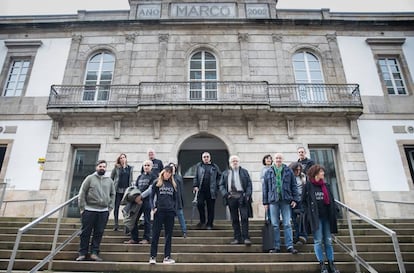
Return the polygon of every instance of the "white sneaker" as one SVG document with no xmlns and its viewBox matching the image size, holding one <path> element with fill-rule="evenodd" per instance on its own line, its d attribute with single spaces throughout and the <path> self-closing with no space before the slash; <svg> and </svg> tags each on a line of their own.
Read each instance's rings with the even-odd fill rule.
<svg viewBox="0 0 414 273">
<path fill-rule="evenodd" d="M 166 257 L 165 259 L 164 257 L 163 263 L 166 264 L 174 264 L 175 262 L 176 261 L 170 258 L 171 257 Z"/>
<path fill-rule="evenodd" d="M 156 258 L 155 257 L 151 257 L 149 261 L 149 264 L 156 264 Z"/>
</svg>

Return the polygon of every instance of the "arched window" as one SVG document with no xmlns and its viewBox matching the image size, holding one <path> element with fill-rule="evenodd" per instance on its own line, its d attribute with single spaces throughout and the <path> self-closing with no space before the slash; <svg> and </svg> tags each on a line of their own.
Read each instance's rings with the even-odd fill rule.
<svg viewBox="0 0 414 273">
<path fill-rule="evenodd" d="M 189 93 L 190 100 L 217 100 L 217 64 L 216 59 L 214 55 L 206 51 L 200 51 L 193 54 L 190 60 L 189 74 L 190 84 L 190 95 Z"/>
<path fill-rule="evenodd" d="M 323 85 L 324 81 L 323 75 L 320 62 L 318 58 L 313 54 L 305 50 L 303 50 L 298 52 L 293 55 L 293 64 L 295 79 L 296 84 L 304 84 L 299 86 L 298 90 L 299 99 L 302 101 L 325 101 L 326 99 L 325 89 Z"/>
<path fill-rule="evenodd" d="M 83 100 L 90 101 L 104 101 L 108 100 L 109 96 L 110 86 L 112 82 L 113 75 L 115 64 L 115 60 L 114 55 L 107 51 L 103 51 L 96 54 L 91 57 L 87 64 L 85 82 L 85 88 L 83 96 Z"/>
</svg>

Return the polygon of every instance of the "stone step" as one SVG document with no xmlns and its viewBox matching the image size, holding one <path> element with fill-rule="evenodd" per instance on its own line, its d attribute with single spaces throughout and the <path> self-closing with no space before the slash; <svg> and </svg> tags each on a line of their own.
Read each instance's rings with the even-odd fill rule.
<svg viewBox="0 0 414 273">
<path fill-rule="evenodd" d="M 185 238 L 179 237 L 173 237 L 173 244 L 185 244 L 189 245 L 191 244 L 204 245 L 202 244 L 227 245 L 231 241 L 231 237 L 223 237 L 219 238 L 213 237 L 206 239 L 206 237 L 189 237 Z M 392 243 L 391 237 L 381 236 L 368 236 L 354 236 L 356 244 L 363 243 L 372 243 L 381 244 Z M 105 237 L 105 234 L 103 239 L 102 244 L 108 244 L 112 243 L 123 244 L 124 241 L 129 239 L 125 236 L 119 237 Z M 398 241 L 401 243 L 414 243 L 414 236 L 410 235 L 398 235 Z M 262 241 L 262 237 L 250 237 L 253 244 L 261 245 Z M 351 243 L 349 236 L 338 236 L 336 237 L 345 243 Z M 22 240 L 20 244 L 31 243 L 42 243 L 41 237 L 39 236 L 39 241 L 35 242 Z M 1 243 L 7 244 L 14 243 L 13 238 L 9 238 L 12 240 L 4 241 Z M 79 242 L 79 238 L 77 237 L 71 242 L 74 243 Z M 308 241 L 309 244 L 313 243 L 313 239 L 310 237 Z M 160 238 L 160 243 L 163 243 L 163 237 Z M 283 243 L 283 237 L 281 237 L 282 241 Z M 50 242 L 51 245 L 51 239 Z"/>
<path fill-rule="evenodd" d="M 282 262 L 287 262 L 304 261 L 311 262 L 315 260 L 315 255 L 310 249 L 306 252 L 301 251 L 296 256 L 285 252 L 276 254 L 270 253 L 217 253 L 179 252 L 174 247 L 172 256 L 177 262 L 192 263 L 202 262 L 203 263 L 226 263 L 224 262 L 236 263 L 242 261 L 248 263 L 273 262 L 277 263 Z M 131 252 L 102 252 L 100 256 L 106 261 L 127 262 L 146 262 L 149 257 L 149 248 Z M 359 254 L 365 259 L 372 261 L 394 261 L 393 252 L 360 252 Z M 26 250 L 17 252 L 16 259 L 24 259 L 28 257 L 32 259 L 40 260 L 47 256 L 48 251 L 30 250 Z M 75 260 L 78 255 L 77 251 L 62 251 L 55 256 L 54 260 Z M 335 260 L 353 262 L 352 258 L 345 253 L 338 251 L 335 254 Z M 414 252 L 402 252 L 403 260 L 407 262 L 414 262 Z M 11 251 L 0 250 L 0 259 L 6 259 L 10 257 Z M 162 247 L 159 247 L 159 253 L 162 253 Z"/>
<path fill-rule="evenodd" d="M 401 222 L 394 219 L 377 219 L 378 222 L 392 229 L 405 228 L 414 228 L 414 223 L 412 219 L 401 219 Z M 35 219 L 29 218 L 20 218 L 4 217 L 0 217 L 0 227 L 15 227 L 19 228 L 24 226 L 28 223 Z M 80 219 L 76 218 L 63 218 L 61 222 L 61 226 L 71 228 L 76 227 L 80 227 Z M 215 220 L 215 227 L 218 229 L 231 229 L 231 225 L 228 224 L 231 223 L 227 220 Z M 52 218 L 38 223 L 37 227 L 48 227 L 54 228 L 56 224 L 56 218 Z M 372 226 L 365 222 L 361 220 L 357 220 L 353 219 L 352 222 L 353 227 L 358 228 L 372 228 Z M 248 222 L 251 227 L 258 226 L 262 226 L 264 221 L 255 219 Z M 338 220 L 338 227 L 340 228 L 347 229 L 347 222 L 344 220 Z M 107 229 L 113 229 L 114 223 L 112 219 L 110 219 L 107 225 Z M 188 227 L 194 229 L 198 229 L 194 226 L 198 223 L 194 222 L 192 225 L 187 219 L 186 223 Z M 121 224 L 122 226 L 122 219 Z"/>
<path fill-rule="evenodd" d="M 274 272 L 295 273 L 310 273 L 319 271 L 319 265 L 314 262 L 303 262 L 299 261 L 274 263 L 275 262 L 263 263 L 213 263 L 177 263 L 173 265 L 164 265 L 161 258 L 159 258 L 156 265 L 149 265 L 148 262 L 117 262 L 115 263 L 110 261 L 96 262 L 90 261 L 78 262 L 58 260 L 53 262 L 53 267 L 54 271 L 66 271 L 69 269 L 73 272 L 131 272 L 150 272 L 159 273 L 163 272 L 186 273 L 217 273 L 240 272 L 251 272 L 270 273 Z M 398 272 L 398 267 L 396 263 L 379 261 L 370 263 L 376 268 L 381 268 L 380 273 L 391 273 Z M 348 273 L 355 272 L 355 265 L 351 262 L 336 262 L 337 268 L 343 273 Z M 37 262 L 36 260 L 17 260 L 15 266 L 21 270 L 25 269 L 28 270 L 34 266 Z M 406 263 L 406 272 L 414 272 L 414 263 Z M 6 268 L 9 260 L 0 259 L 0 268 Z M 47 269 L 46 264 L 43 269 Z"/>
<path fill-rule="evenodd" d="M 113 220 L 110 220 L 105 231 L 100 254 L 105 262 L 95 262 L 91 261 L 79 262 L 74 261 L 79 247 L 79 236 L 75 239 L 56 255 L 53 262 L 53 271 L 62 273 L 87 272 L 158 272 L 187 273 L 220 272 L 229 273 L 242 272 L 246 273 L 269 272 L 286 272 L 305 273 L 320 272 L 314 253 L 312 236 L 309 237 L 308 244 L 299 247 L 299 254 L 293 255 L 282 250 L 280 254 L 262 253 L 261 228 L 264 220 L 254 220 L 250 222 L 250 234 L 253 245 L 249 247 L 242 245 L 230 245 L 233 234 L 230 222 L 225 220 L 216 221 L 215 228 L 211 231 L 196 229 L 194 225 L 189 225 L 188 238 L 183 238 L 179 226 L 175 226 L 172 249 L 172 257 L 178 262 L 173 265 L 162 265 L 162 258 L 164 238 L 160 238 L 158 264 L 154 266 L 149 265 L 148 261 L 150 249 L 150 245 L 127 245 L 122 242 L 130 238 L 120 231 L 113 231 Z M 359 254 L 369 262 L 379 273 L 396 273 L 398 270 L 391 240 L 388 236 L 361 221 L 353 220 L 353 227 Z M 56 220 L 50 219 L 44 223 L 40 223 L 31 231 L 23 236 L 19 247 L 13 272 L 19 272 L 14 270 L 29 270 L 49 253 L 55 228 Z M 396 231 L 407 273 L 414 272 L 414 220 L 404 219 L 400 222 L 390 219 L 380 221 Z M 6 220 L 0 216 L 0 270 L 5 270 L 14 244 L 17 229 L 27 224 L 28 218 L 10 218 Z M 338 269 L 343 273 L 355 272 L 355 262 L 335 243 L 335 257 Z M 62 227 L 58 241 L 62 242 L 80 226 L 79 219 L 72 219 L 64 218 L 62 222 Z M 349 233 L 346 227 L 346 222 L 340 220 L 338 238 L 350 245 Z"/>
</svg>

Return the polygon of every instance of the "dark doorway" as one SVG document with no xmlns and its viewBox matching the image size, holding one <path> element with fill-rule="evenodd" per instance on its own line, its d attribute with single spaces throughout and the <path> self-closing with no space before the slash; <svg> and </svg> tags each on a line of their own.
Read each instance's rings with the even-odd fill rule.
<svg viewBox="0 0 414 273">
<path fill-rule="evenodd" d="M 333 192 L 334 198 L 341 201 L 341 197 L 337 175 L 337 169 L 335 157 L 335 149 L 328 147 L 311 147 L 310 150 L 310 157 L 318 164 L 324 166 L 325 170 L 325 179 L 328 184 L 330 184 Z"/>
<path fill-rule="evenodd" d="M 228 160 L 229 154 L 225 145 L 221 140 L 213 136 L 205 135 L 200 135 L 189 138 L 185 141 L 181 147 L 178 156 L 179 171 L 184 179 L 184 212 L 185 218 L 189 221 L 193 216 L 193 224 L 197 224 L 199 220 L 199 216 L 197 208 L 194 211 L 194 215 L 192 215 L 193 210 L 192 205 L 192 201 L 194 197 L 192 190 L 193 179 L 195 174 L 195 165 L 201 161 L 201 156 L 203 152 L 209 152 L 212 158 L 212 162 L 218 165 L 222 173 L 228 166 Z M 215 205 L 215 219 L 227 219 L 226 209 L 223 204 L 220 192 L 218 195 Z"/>
<path fill-rule="evenodd" d="M 7 148 L 7 145 L 0 145 L 0 171 L 1 173 L 3 163 L 4 161 Z"/>
<path fill-rule="evenodd" d="M 414 146 L 410 145 L 408 146 L 404 146 L 404 149 L 408 164 L 412 180 L 413 182 L 414 180 Z"/>
<path fill-rule="evenodd" d="M 95 166 L 98 159 L 99 148 L 75 148 L 73 161 L 73 165 L 72 179 L 70 189 L 70 194 L 69 199 L 78 194 L 81 185 L 86 176 L 93 173 L 95 170 Z M 79 218 L 80 214 L 77 199 L 69 205 L 67 213 L 67 217 L 72 217 Z"/>
</svg>

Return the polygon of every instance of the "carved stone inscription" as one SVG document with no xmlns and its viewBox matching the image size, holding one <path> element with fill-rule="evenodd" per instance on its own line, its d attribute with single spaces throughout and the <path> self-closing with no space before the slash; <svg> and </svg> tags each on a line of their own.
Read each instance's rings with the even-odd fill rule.
<svg viewBox="0 0 414 273">
<path fill-rule="evenodd" d="M 269 8 L 267 4 L 246 4 L 246 17 L 249 18 L 268 18 L 270 17 L 269 12 Z"/>
<path fill-rule="evenodd" d="M 138 5 L 137 12 L 137 19 L 157 19 L 161 18 L 161 5 L 157 4 L 141 4 L 143 5 Z"/>
<path fill-rule="evenodd" d="M 191 18 L 207 18 L 211 19 L 220 18 L 236 18 L 236 3 L 172 3 L 170 12 L 171 12 L 170 17 Z"/>
</svg>

